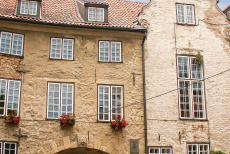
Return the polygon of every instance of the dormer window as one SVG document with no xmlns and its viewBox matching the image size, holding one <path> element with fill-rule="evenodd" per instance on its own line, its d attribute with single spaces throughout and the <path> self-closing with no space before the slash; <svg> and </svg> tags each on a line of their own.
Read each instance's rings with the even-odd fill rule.
<svg viewBox="0 0 230 154">
<path fill-rule="evenodd" d="M 39 9 L 40 11 L 39 1 L 33 0 L 19 0 L 18 14 L 20 15 L 31 16 L 39 16 L 39 11 L 40 13 Z"/>
<path fill-rule="evenodd" d="M 104 22 L 104 12 L 105 14 L 104 8 L 92 7 L 88 7 L 88 21 L 99 22 Z"/>
</svg>

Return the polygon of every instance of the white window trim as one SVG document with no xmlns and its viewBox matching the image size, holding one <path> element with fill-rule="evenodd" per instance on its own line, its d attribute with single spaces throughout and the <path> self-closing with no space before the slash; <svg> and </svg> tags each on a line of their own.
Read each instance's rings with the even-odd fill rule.
<svg viewBox="0 0 230 154">
<path fill-rule="evenodd" d="M 59 118 L 62 113 L 62 108 L 61 110 L 62 104 L 62 84 L 68 84 L 72 85 L 72 91 L 73 89 L 72 94 L 72 114 L 74 114 L 73 110 L 74 111 L 73 107 L 74 109 L 74 93 L 75 95 L 74 88 L 75 90 L 74 85 L 73 83 L 67 83 L 61 82 L 63 83 L 52 82 L 48 82 L 48 86 L 47 97 L 47 107 L 46 105 L 47 109 L 47 114 L 46 118 L 52 120 L 54 120 L 59 119 Z M 51 84 L 58 84 L 59 86 L 59 105 L 58 118 L 48 117 L 49 109 L 48 111 L 49 105 L 49 85 Z"/>
<path fill-rule="evenodd" d="M 177 55 L 177 66 L 178 84 L 178 88 L 180 87 L 179 83 L 181 82 L 179 81 L 189 81 L 189 93 L 190 99 L 189 97 L 190 111 L 190 117 L 182 117 L 181 115 L 180 98 L 180 90 L 179 88 L 178 93 L 179 111 L 180 119 L 188 119 L 201 120 L 205 120 L 207 119 L 206 112 L 206 104 L 205 93 L 205 89 L 204 84 L 205 84 L 203 80 L 203 67 L 201 67 L 201 79 L 196 79 L 192 78 L 192 72 L 191 63 L 192 65 L 191 59 L 195 57 L 193 56 L 189 56 Z M 203 85 L 202 92 L 202 98 L 204 107 L 203 114 L 203 118 L 195 118 L 194 115 L 194 111 L 193 94 L 193 82 L 202 82 L 202 87 Z M 179 57 L 188 57 L 189 61 L 189 78 L 180 78 L 179 75 L 179 71 L 178 66 L 179 62 L 178 61 Z"/>
<path fill-rule="evenodd" d="M 123 86 L 115 85 L 105 85 L 101 84 L 99 85 L 98 86 L 98 121 L 102 122 L 105 121 L 103 122 L 108 122 L 112 121 L 112 96 L 111 98 L 112 94 L 112 87 L 120 87 L 121 89 L 121 118 L 125 117 L 124 116 L 123 113 L 124 115 L 123 109 L 124 111 L 124 103 L 123 99 L 124 101 L 124 95 L 123 97 L 124 93 L 124 88 Z M 99 88 L 101 87 L 108 87 L 109 89 L 109 107 L 108 107 L 109 109 L 108 118 L 109 116 L 108 120 L 100 120 L 99 117 L 100 114 L 99 109 L 100 105 L 99 104 L 100 97 L 99 99 Z"/>
<path fill-rule="evenodd" d="M 196 24 L 195 9 L 195 5 L 193 4 L 177 3 L 176 2 L 176 8 L 177 22 L 179 24 L 191 25 L 195 25 Z M 188 22 L 187 14 L 186 10 L 187 11 L 186 5 L 187 6 L 192 6 L 192 10 L 193 22 L 191 23 Z M 184 22 L 180 22 L 179 18 L 178 9 L 177 11 L 178 7 L 177 6 L 180 5 L 184 8 L 183 12 Z"/>
<path fill-rule="evenodd" d="M 100 120 L 100 109 L 99 111 L 100 105 L 99 106 L 100 101 L 99 103 L 100 100 L 99 95 L 100 87 L 107 87 L 109 90 L 109 96 L 108 97 L 109 101 L 108 108 L 110 111 L 111 105 L 111 100 L 110 102 L 111 98 L 111 89 L 109 85 L 98 85 L 98 121 L 102 121 L 109 122 L 111 118 L 111 116 L 109 112 L 108 115 L 108 120 L 104 120 L 104 110 L 103 113 L 103 120 Z M 104 109 L 104 103 L 103 105 L 103 111 Z"/>
<path fill-rule="evenodd" d="M 24 52 L 23 49 L 24 51 L 24 35 L 19 33 L 15 33 L 4 31 L 0 31 L 0 35 L 1 33 L 0 38 L 0 50 L 1 48 L 1 42 L 2 34 L 3 32 L 8 33 L 12 34 L 11 35 L 10 40 L 10 44 L 9 53 L 4 53 L 0 52 L 0 54 L 4 54 L 16 56 L 22 56 Z M 14 37 L 15 34 L 21 35 L 22 37 L 22 43 L 21 54 L 20 55 L 16 54 L 12 54 L 13 45 Z"/>
<path fill-rule="evenodd" d="M 5 154 L 5 144 L 14 144 L 15 146 L 15 154 L 17 154 L 17 143 L 13 142 L 3 142 L 4 146 L 4 148 L 2 148 L 3 152 L 3 154 Z"/>
<path fill-rule="evenodd" d="M 0 150 L 0 154 L 2 154 L 3 148 L 3 144 L 0 140 L 0 145 L 1 149 Z"/>
<path fill-rule="evenodd" d="M 149 154 L 151 154 L 150 151 L 152 149 L 158 149 L 160 153 L 161 154 L 162 153 L 162 149 L 170 149 L 170 154 L 173 154 L 173 150 L 172 147 L 164 146 L 151 146 L 153 147 L 149 147 Z"/>
<path fill-rule="evenodd" d="M 36 2 L 36 14 L 30 14 L 30 0 L 23 0 L 21 0 L 20 7 L 20 14 L 23 15 L 35 16 L 39 15 L 38 8 L 39 4 L 38 6 L 38 1 L 34 0 L 31 0 L 32 1 Z M 25 1 L 26 1 L 28 6 L 28 13 L 23 13 L 22 10 L 22 2 Z"/>
<path fill-rule="evenodd" d="M 200 145 L 207 145 L 208 147 L 208 154 L 210 154 L 210 147 L 208 143 L 191 143 L 187 144 L 187 154 L 189 154 L 189 145 L 193 145 L 191 146 L 196 145 L 198 150 L 198 154 L 200 153 Z"/>
<path fill-rule="evenodd" d="M 21 92 L 21 81 L 17 80 L 10 80 L 4 79 L 0 79 L 1 80 L 5 80 L 6 81 L 6 85 L 5 98 L 4 110 L 4 114 L 2 115 L 0 115 L 1 116 L 7 115 L 8 113 L 7 109 L 8 111 L 8 100 L 9 86 L 9 82 L 12 81 L 20 83 L 19 84 L 19 91 L 18 98 L 19 96 L 18 102 L 17 115 L 15 116 L 19 116 L 20 110 L 20 106 Z"/>
<path fill-rule="evenodd" d="M 51 38 L 50 47 L 50 57 L 49 55 L 50 59 L 54 59 L 67 60 L 71 61 L 75 59 L 73 58 L 74 56 L 74 47 L 75 43 L 74 39 L 70 38 L 61 38 L 53 37 Z M 63 58 L 63 54 L 64 50 L 63 52 L 64 46 L 64 42 L 63 44 L 64 40 L 72 40 L 72 54 L 71 59 L 65 58 Z M 55 39 L 61 40 L 61 44 L 60 47 L 61 45 L 60 57 L 54 58 L 56 57 L 52 57 L 52 43 L 54 39 Z"/>
<path fill-rule="evenodd" d="M 95 22 L 105 22 L 105 9 L 100 7 L 88 7 L 88 11 L 87 9 L 88 13 L 88 21 Z M 103 20 L 98 20 L 97 17 L 97 10 L 99 9 L 103 9 Z M 90 14 L 89 8 L 90 9 L 94 9 L 95 13 L 95 19 L 93 19 L 89 18 Z"/>
<path fill-rule="evenodd" d="M 122 47 L 122 42 L 120 41 L 99 41 L 99 49 L 98 58 L 99 62 L 106 62 L 117 63 L 121 63 L 123 61 L 122 54 L 123 54 L 122 51 L 123 50 Z M 113 61 L 112 58 L 112 46 L 111 48 L 112 44 L 113 43 L 119 43 L 120 47 L 120 60 L 118 61 Z M 101 42 L 107 43 L 105 42 L 109 43 L 109 50 L 108 53 L 109 51 L 108 56 L 109 57 L 108 60 L 101 60 L 100 54 L 101 52 Z"/>
</svg>

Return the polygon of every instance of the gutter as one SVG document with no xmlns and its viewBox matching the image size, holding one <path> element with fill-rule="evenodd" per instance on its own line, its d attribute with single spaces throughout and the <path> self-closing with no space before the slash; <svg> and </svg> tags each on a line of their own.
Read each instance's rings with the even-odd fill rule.
<svg viewBox="0 0 230 154">
<path fill-rule="evenodd" d="M 143 80 L 143 90 L 144 106 L 144 130 L 145 146 L 145 154 L 148 154 L 148 146 L 147 131 L 147 106 L 146 101 L 147 103 L 146 98 L 146 89 L 145 74 L 145 49 L 144 47 L 145 41 L 147 37 L 147 30 L 144 34 L 144 37 L 142 41 L 142 64 Z"/>
<path fill-rule="evenodd" d="M 96 26 L 80 25 L 69 24 L 59 23 L 51 23 L 39 21 L 34 21 L 28 20 L 18 19 L 3 17 L 0 16 L 0 20 L 5 21 L 11 21 L 21 23 L 37 24 L 39 25 L 54 26 L 67 27 L 78 28 L 82 28 L 87 29 L 85 28 L 100 30 L 109 30 L 120 31 L 133 32 L 144 33 L 147 31 L 144 29 L 136 29 L 121 27 L 100 27 Z"/>
</svg>

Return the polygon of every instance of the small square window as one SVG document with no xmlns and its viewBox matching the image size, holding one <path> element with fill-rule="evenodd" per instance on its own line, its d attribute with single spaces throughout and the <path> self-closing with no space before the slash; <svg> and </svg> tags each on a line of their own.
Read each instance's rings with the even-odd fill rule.
<svg viewBox="0 0 230 154">
<path fill-rule="evenodd" d="M 176 4 L 177 18 L 177 22 L 181 24 L 185 24 L 194 25 L 195 23 L 195 15 L 194 11 L 195 13 L 194 5 L 190 4 L 178 4 L 180 3 Z"/>
<path fill-rule="evenodd" d="M 121 62 L 122 60 L 121 56 L 122 57 L 121 53 L 122 47 L 121 42 L 109 41 L 99 41 L 99 61 L 102 62 Z"/>
<path fill-rule="evenodd" d="M 187 151 L 188 149 L 187 153 L 190 154 L 210 154 L 209 148 L 209 144 L 199 144 L 193 143 L 195 144 L 188 144 L 187 147 Z"/>
<path fill-rule="evenodd" d="M 39 6 L 39 2 L 35 0 L 21 0 L 20 4 L 20 8 L 19 9 L 21 10 L 18 12 L 22 15 L 37 16 L 39 15 L 39 9 L 40 11 Z"/>
<path fill-rule="evenodd" d="M 90 7 L 88 7 L 88 21 L 99 22 L 104 22 L 104 18 L 105 14 L 104 16 L 105 13 L 104 8 Z"/>
<path fill-rule="evenodd" d="M 150 147 L 149 150 L 149 154 L 172 154 L 172 148 L 168 147 Z"/>
<path fill-rule="evenodd" d="M 3 153 L 4 154 L 17 154 L 17 144 L 12 142 L 4 142 L 4 147 L 2 147 L 3 151 L 2 149 Z M 1 154 L 1 150 L 0 152 Z"/>
</svg>

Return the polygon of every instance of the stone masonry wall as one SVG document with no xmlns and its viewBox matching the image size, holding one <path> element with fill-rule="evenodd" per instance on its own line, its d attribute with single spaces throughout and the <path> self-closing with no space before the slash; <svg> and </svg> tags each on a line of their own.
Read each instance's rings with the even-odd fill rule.
<svg viewBox="0 0 230 154">
<path fill-rule="evenodd" d="M 145 54 L 146 74 L 147 109 L 148 137 L 148 146 L 168 146 L 172 147 L 175 154 L 186 154 L 186 144 L 191 142 L 202 143 L 210 143 L 211 150 L 221 150 L 229 154 L 230 152 L 230 117 L 229 119 L 230 105 L 229 103 L 230 99 L 230 71 L 225 72 L 205 81 L 205 91 L 207 114 L 207 120 L 203 121 L 191 120 L 179 120 L 178 94 L 177 90 L 161 95 L 164 93 L 177 88 L 177 77 L 176 54 L 196 55 L 199 49 L 204 59 L 204 77 L 206 78 L 226 70 L 230 68 L 230 53 L 229 42 L 224 37 L 223 33 L 224 29 L 229 23 L 223 13 L 217 9 L 216 0 L 152 0 L 144 9 L 140 16 L 140 20 L 143 24 L 148 26 L 148 33 L 145 46 L 146 50 Z M 196 26 L 176 25 L 176 3 L 195 4 Z M 155 97 L 152 99 L 148 98 Z"/>
<path fill-rule="evenodd" d="M 16 78 L 22 80 L 20 111 L 21 121 L 19 127 L 11 127 L 4 124 L 4 120 L 0 118 L 0 140 L 9 141 L 16 141 L 20 144 L 18 150 L 19 154 L 52 154 L 66 149 L 78 147 L 78 138 L 88 139 L 86 147 L 103 151 L 107 153 L 116 154 L 128 154 L 130 150 L 130 139 L 139 139 L 139 147 L 140 153 L 144 153 L 144 138 L 143 87 L 142 64 L 142 53 L 141 46 L 143 34 L 124 32 L 100 30 L 94 30 L 63 28 L 13 23 L 0 21 L 0 30 L 20 32 L 25 34 L 25 39 L 24 58 L 22 59 L 0 55 L 0 78 Z M 48 81 L 65 82 L 73 82 L 75 86 L 74 112 L 76 116 L 76 123 L 73 128 L 61 129 L 59 121 L 53 120 L 46 120 L 47 84 Z M 129 124 L 122 132 L 114 132 L 110 127 L 110 123 L 103 123 L 97 122 L 97 84 L 112 84 L 124 86 L 124 106 L 124 110 L 126 119 Z M 54 60 L 49 59 L 50 37 L 68 37 L 75 38 L 74 61 Z M 98 40 L 117 40 L 122 41 L 123 63 L 98 63 Z M 19 139 L 14 135 L 18 133 L 20 127 L 22 134 L 27 136 Z M 18 73 L 15 71 L 18 67 L 22 69 L 24 73 Z"/>
</svg>

